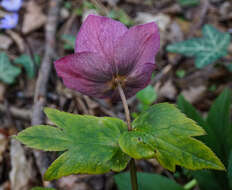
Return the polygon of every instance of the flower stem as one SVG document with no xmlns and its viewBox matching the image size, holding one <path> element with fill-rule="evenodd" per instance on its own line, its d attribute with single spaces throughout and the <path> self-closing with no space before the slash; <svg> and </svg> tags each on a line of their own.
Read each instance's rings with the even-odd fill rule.
<svg viewBox="0 0 232 190">
<path fill-rule="evenodd" d="M 122 88 L 121 84 L 118 81 L 118 87 L 117 85 L 119 92 L 123 105 L 125 114 L 128 128 L 128 131 L 131 131 L 132 129 L 131 123 L 130 114 L 128 106 L 126 99 L 126 97 Z M 138 190 L 138 186 L 137 179 L 136 169 L 135 160 L 132 158 L 129 164 L 130 174 L 131 180 L 132 190 Z"/>
<path fill-rule="evenodd" d="M 132 130 L 131 123 L 130 114 L 128 106 L 126 99 L 126 97 L 120 83 L 118 81 L 118 88 L 120 95 L 123 105 L 125 113 L 127 123 L 128 129 L 128 131 L 131 131 Z"/>
</svg>

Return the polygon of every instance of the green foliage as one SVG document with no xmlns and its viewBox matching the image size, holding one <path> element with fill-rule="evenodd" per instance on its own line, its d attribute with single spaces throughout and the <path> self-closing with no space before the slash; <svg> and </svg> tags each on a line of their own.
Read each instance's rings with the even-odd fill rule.
<svg viewBox="0 0 232 190">
<path fill-rule="evenodd" d="M 232 72 L 232 63 L 231 63 L 227 65 L 226 64 L 226 68 L 231 72 Z"/>
<path fill-rule="evenodd" d="M 180 69 L 176 71 L 176 75 L 178 78 L 182 78 L 186 75 L 186 71 L 182 69 Z"/>
<path fill-rule="evenodd" d="M 28 77 L 30 78 L 34 78 L 36 73 L 36 66 L 33 62 L 33 61 L 29 55 L 23 54 L 22 55 L 18 57 L 15 60 L 14 58 L 14 63 L 22 65 L 25 69 Z M 37 64 L 41 63 L 40 62 L 40 57 L 36 55 L 34 58 Z"/>
<path fill-rule="evenodd" d="M 228 161 L 228 166 L 227 171 L 228 169 L 228 175 L 227 176 L 229 180 L 229 185 L 231 189 L 232 187 L 232 150 L 231 150 Z"/>
<path fill-rule="evenodd" d="M 56 190 L 53 188 L 49 188 L 39 187 L 35 187 L 30 190 Z"/>
<path fill-rule="evenodd" d="M 118 20 L 128 26 L 132 26 L 134 24 L 133 21 L 123 9 L 120 9 L 116 8 L 118 9 L 113 9 L 109 12 L 108 17 L 110 17 L 110 18 Z"/>
<path fill-rule="evenodd" d="M 177 0 L 177 1 L 180 5 L 185 7 L 186 6 L 196 6 L 200 4 L 200 0 Z"/>
<path fill-rule="evenodd" d="M 125 123 L 117 118 L 86 116 L 70 114 L 53 109 L 47 108 L 45 112 L 49 119 L 58 126 L 58 128 L 47 126 L 36 126 L 28 128 L 19 133 L 15 138 L 30 147 L 48 151 L 65 151 L 62 155 L 55 160 L 46 172 L 44 178 L 47 180 L 57 179 L 63 176 L 80 173 L 95 174 L 100 174 L 105 173 L 111 170 L 116 171 L 122 171 L 126 166 L 130 159 L 126 154 L 122 152 L 118 144 L 118 140 L 123 132 L 127 131 L 127 127 Z"/>
<path fill-rule="evenodd" d="M 11 64 L 11 63 L 6 53 L 1 52 L 0 55 L 0 80 L 4 82 L 5 83 L 10 84 L 14 83 L 15 79 L 21 72 L 21 70 L 17 67 Z"/>
<path fill-rule="evenodd" d="M 154 190 L 152 189 L 159 190 L 183 190 L 185 189 L 173 181 L 165 177 L 155 174 L 146 173 L 138 172 L 137 175 L 138 181 L 138 185 L 140 190 Z M 128 172 L 123 173 L 119 174 L 118 174 L 114 176 L 115 181 L 119 190 L 131 190 L 131 184 L 127 182 L 131 181 L 130 180 L 130 176 Z"/>
<path fill-rule="evenodd" d="M 65 42 L 64 47 L 65 50 L 74 50 L 75 44 L 75 38 L 77 38 L 73 35 L 69 34 L 65 34 L 61 36 L 62 40 Z"/>
<path fill-rule="evenodd" d="M 143 104 L 146 105 L 150 105 L 157 99 L 157 95 L 155 91 L 153 86 L 149 85 L 147 87 L 140 91 L 136 94 L 136 98 Z"/>
<path fill-rule="evenodd" d="M 99 11 L 97 7 L 91 2 L 87 1 L 83 1 L 83 2 L 80 7 L 78 7 L 75 11 L 75 12 L 78 16 L 82 16 L 84 12 L 84 10 L 92 9 L 97 11 L 98 12 Z"/>
<path fill-rule="evenodd" d="M 227 168 L 228 173 L 212 171 L 197 171 L 193 172 L 194 177 L 197 179 L 200 186 L 202 190 L 206 190 L 210 189 L 212 190 L 225 189 L 232 189 L 232 178 L 230 177 L 231 165 L 230 158 L 231 160 L 232 140 L 232 127 L 230 117 L 231 93 L 230 89 L 225 89 L 221 95 L 217 98 L 211 107 L 207 118 L 203 119 L 193 106 L 185 100 L 183 96 L 178 96 L 178 107 L 190 118 L 194 120 L 205 129 L 208 135 L 200 139 L 207 145 L 214 150 L 214 151 L 219 157 Z"/>
<path fill-rule="evenodd" d="M 132 123 L 133 131 L 125 132 L 119 139 L 119 144 L 122 150 L 133 158 L 140 159 L 156 158 L 163 167 L 172 171 L 175 171 L 176 164 L 194 170 L 206 168 L 212 169 L 225 170 L 224 166 L 211 150 L 201 142 L 193 138 L 195 136 L 205 135 L 205 131 L 192 120 L 188 118 L 183 114 L 173 105 L 167 103 L 163 103 L 152 106 L 146 111 L 139 115 Z"/>
<path fill-rule="evenodd" d="M 223 33 L 217 30 L 217 29 L 210 25 L 205 25 L 203 28 L 203 37 L 201 38 L 194 38 L 181 42 L 180 42 L 173 44 L 167 46 L 167 51 L 171 52 L 178 53 L 188 56 L 192 56 L 196 58 L 195 60 L 195 64 L 197 68 L 201 68 L 213 63 L 219 59 L 220 58 L 227 55 L 228 51 L 227 49 L 230 43 L 230 34 L 228 33 Z"/>
</svg>

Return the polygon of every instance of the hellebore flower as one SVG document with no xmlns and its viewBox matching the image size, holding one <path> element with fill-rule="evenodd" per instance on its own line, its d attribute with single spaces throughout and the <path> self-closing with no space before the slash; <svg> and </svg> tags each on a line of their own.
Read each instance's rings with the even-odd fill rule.
<svg viewBox="0 0 232 190">
<path fill-rule="evenodd" d="M 17 11 L 21 8 L 22 4 L 22 0 L 2 0 L 0 4 L 2 7 L 9 11 Z"/>
<path fill-rule="evenodd" d="M 16 26 L 18 22 L 18 14 L 16 13 L 8 13 L 10 14 L 5 14 L 3 18 L 0 19 L 0 28 L 3 29 L 11 29 L 15 27 L 16 27 Z"/>
<path fill-rule="evenodd" d="M 106 17 L 91 15 L 90 14 L 84 22 L 77 36 L 75 46 L 75 53 L 64 57 L 54 62 L 57 73 L 62 78 L 64 83 L 68 88 L 74 89 L 86 95 L 101 98 L 112 97 L 116 99 L 120 98 L 116 84 L 120 83 L 127 98 L 131 97 L 137 92 L 147 86 L 150 80 L 153 71 L 155 67 L 155 56 L 160 46 L 160 38 L 157 25 L 153 22 L 147 24 L 135 26 L 129 29 L 126 26 L 119 22 Z"/>
</svg>

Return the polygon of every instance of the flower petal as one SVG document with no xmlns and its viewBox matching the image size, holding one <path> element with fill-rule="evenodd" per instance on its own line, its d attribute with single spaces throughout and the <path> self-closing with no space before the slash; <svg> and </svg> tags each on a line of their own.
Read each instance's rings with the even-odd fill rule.
<svg viewBox="0 0 232 190">
<path fill-rule="evenodd" d="M 3 29 L 11 29 L 16 27 L 17 26 L 19 17 L 17 13 L 10 13 L 8 14 L 9 13 L 5 14 L 3 18 L 1 19 L 0 20 L 0 28 Z"/>
<path fill-rule="evenodd" d="M 106 97 L 111 95 L 111 86 L 107 83 L 112 79 L 111 72 L 111 65 L 107 64 L 104 58 L 95 53 L 89 52 L 84 52 L 80 53 L 77 53 L 70 55 L 64 57 L 58 60 L 54 63 L 57 72 L 60 77 L 62 77 L 64 84 L 69 88 L 74 89 L 86 95 L 93 96 L 101 98 Z"/>
<path fill-rule="evenodd" d="M 22 0 L 2 0 L 0 4 L 0 5 L 8 11 L 17 11 L 21 8 L 22 4 Z"/>
<path fill-rule="evenodd" d="M 115 62 L 117 65 L 120 74 L 126 70 L 131 70 L 140 65 L 141 64 L 149 63 L 153 63 L 154 65 L 155 60 L 155 56 L 160 46 L 160 40 L 159 33 L 157 25 L 153 22 L 147 24 L 135 26 L 129 29 L 120 39 L 117 43 L 116 47 L 115 48 Z"/>
<path fill-rule="evenodd" d="M 153 71 L 155 67 L 155 64 L 153 63 L 144 63 L 146 64 L 141 64 L 134 69 L 127 78 L 127 80 L 125 88 L 125 93 L 127 98 L 128 98 L 134 95 L 140 90 L 144 88 L 149 84 L 152 74 Z"/>
<path fill-rule="evenodd" d="M 128 30 L 126 26 L 119 22 L 106 17 L 99 16 L 93 15 L 89 15 L 85 21 L 84 22 L 77 36 L 75 46 L 75 52 L 84 52 L 82 51 L 96 52 L 105 57 L 111 60 L 112 60 L 114 53 L 114 45 L 119 38 Z"/>
</svg>

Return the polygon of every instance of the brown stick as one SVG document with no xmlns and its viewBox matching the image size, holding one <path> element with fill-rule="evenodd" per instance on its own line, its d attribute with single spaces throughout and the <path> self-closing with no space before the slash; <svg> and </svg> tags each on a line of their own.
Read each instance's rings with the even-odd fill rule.
<svg viewBox="0 0 232 190">
<path fill-rule="evenodd" d="M 46 43 L 45 48 L 45 52 L 39 72 L 38 77 L 36 84 L 34 98 L 34 104 L 33 108 L 31 121 L 32 125 L 37 125 L 42 124 L 44 120 L 43 109 L 46 103 L 47 85 L 49 79 L 52 62 L 52 58 L 54 53 L 53 50 L 55 49 L 56 35 L 56 30 L 58 21 L 60 2 L 61 4 L 62 0 L 50 0 L 49 5 L 48 19 L 47 20 L 45 32 L 45 41 Z M 34 151 L 33 150 L 34 156 L 35 156 L 37 165 L 40 170 L 41 175 L 43 175 L 47 166 L 47 162 L 45 157 L 42 152 Z"/>
<path fill-rule="evenodd" d="M 30 121 L 31 117 L 31 111 L 26 109 L 19 108 L 12 106 L 8 107 L 4 106 L 6 105 L 0 104 L 0 112 L 5 112 L 9 111 L 13 116 L 18 118 Z"/>
</svg>

